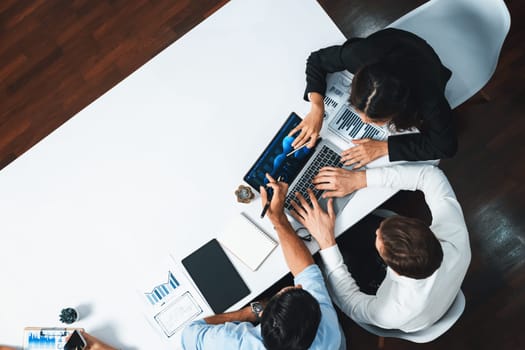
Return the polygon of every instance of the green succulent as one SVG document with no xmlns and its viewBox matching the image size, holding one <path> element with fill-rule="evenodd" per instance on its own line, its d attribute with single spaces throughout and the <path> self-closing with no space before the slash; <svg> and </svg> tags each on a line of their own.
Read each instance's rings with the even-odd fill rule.
<svg viewBox="0 0 525 350">
<path fill-rule="evenodd" d="M 72 308 L 65 308 L 61 310 L 59 317 L 59 318 L 62 323 L 70 324 L 75 322 L 78 318 L 78 314 L 76 310 Z"/>
</svg>

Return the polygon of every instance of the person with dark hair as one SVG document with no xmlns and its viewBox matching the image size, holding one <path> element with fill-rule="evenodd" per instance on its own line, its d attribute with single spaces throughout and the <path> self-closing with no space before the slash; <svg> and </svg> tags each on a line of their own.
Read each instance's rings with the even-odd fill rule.
<svg viewBox="0 0 525 350">
<path fill-rule="evenodd" d="M 407 277 L 415 279 L 424 279 L 432 275 L 440 266 L 443 259 L 443 251 L 439 241 L 427 225 L 426 225 L 419 219 L 400 216 L 394 216 L 385 219 L 380 225 L 376 234 L 381 237 L 376 241 L 379 245 L 377 248 L 385 264 L 400 274 Z"/>
<path fill-rule="evenodd" d="M 354 74 L 349 101 L 364 123 L 371 123 L 380 126 L 388 125 L 398 131 L 412 130 L 415 126 L 421 133 L 407 133 L 389 136 L 387 141 L 380 141 L 369 139 L 353 140 L 354 146 L 342 152 L 342 161 L 346 164 L 359 168 L 382 156 L 388 155 L 390 161 L 415 161 L 448 158 L 454 156 L 457 150 L 457 137 L 449 105 L 444 95 L 445 87 L 452 74 L 441 62 L 434 50 L 422 39 L 411 33 L 397 29 L 389 28 L 377 32 L 366 38 L 352 38 L 342 45 L 328 47 L 311 53 L 307 61 L 306 70 L 307 84 L 303 99 L 311 102 L 311 110 L 300 124 L 290 134 L 299 133 L 292 145 L 296 148 L 306 143 L 310 148 L 314 146 L 323 123 L 324 109 L 323 101 L 326 88 L 326 74 L 346 70 Z"/>
<path fill-rule="evenodd" d="M 328 286 L 335 303 L 346 314 L 356 322 L 371 324 L 388 329 L 399 329 L 405 332 L 413 332 L 427 328 L 440 319 L 450 307 L 459 291 L 469 265 L 471 256 L 468 233 L 461 208 L 444 173 L 436 166 L 411 164 L 371 169 L 364 171 L 348 171 L 338 168 L 323 168 L 313 180 L 317 188 L 325 190 L 324 197 L 329 198 L 327 212 L 320 208 L 316 200 L 310 205 L 300 196 L 300 206 L 295 206 L 294 217 L 305 226 L 317 241 L 321 249 L 320 253 Z M 386 265 L 386 274 L 374 293 L 365 293 L 356 280 L 352 266 L 348 269 L 334 237 L 334 215 L 330 197 L 346 195 L 364 187 L 385 187 L 403 190 L 421 190 L 432 215 L 432 223 L 429 228 L 421 220 L 399 216 L 394 216 L 384 219 L 375 232 L 375 249 Z M 344 180 L 338 190 L 326 184 L 325 177 L 344 171 Z M 365 232 L 369 237 L 373 238 L 373 232 Z M 355 247 L 363 250 L 367 247 Z"/>
<path fill-rule="evenodd" d="M 267 173 L 268 182 L 267 186 L 273 190 L 273 196 L 266 214 L 271 221 L 278 235 L 286 262 L 294 278 L 295 285 L 284 288 L 269 300 L 265 306 L 263 302 L 255 302 L 237 311 L 207 317 L 202 320 L 195 321 L 185 328 L 182 335 L 182 349 L 244 349 L 248 350 L 265 349 L 273 350 L 346 349 L 346 342 L 338 322 L 337 316 L 319 267 L 315 264 L 309 250 L 293 229 L 284 212 L 284 202 L 288 187 L 287 183 L 276 181 Z M 266 189 L 261 187 L 261 199 L 264 206 L 268 200 Z"/>
<path fill-rule="evenodd" d="M 317 334 L 317 330 L 321 319 L 321 312 L 319 304 L 315 298 L 308 292 L 301 288 L 288 288 L 281 293 L 276 297 L 272 298 L 266 306 L 261 317 L 261 333 L 263 342 L 267 349 L 308 349 L 313 342 Z"/>
</svg>

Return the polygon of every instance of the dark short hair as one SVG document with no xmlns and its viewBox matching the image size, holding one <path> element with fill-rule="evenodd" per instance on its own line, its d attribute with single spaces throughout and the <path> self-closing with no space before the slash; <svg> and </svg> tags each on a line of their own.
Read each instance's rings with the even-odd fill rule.
<svg viewBox="0 0 525 350">
<path fill-rule="evenodd" d="M 264 310 L 261 319 L 261 333 L 265 347 L 270 350 L 299 350 L 308 349 L 314 340 L 317 332 L 321 317 L 321 311 L 318 301 L 308 292 L 300 288 L 293 288 L 276 295 L 269 301 Z"/>
<path fill-rule="evenodd" d="M 410 88 L 407 83 L 396 75 L 395 69 L 391 63 L 384 61 L 380 61 L 364 66 L 358 70 L 353 78 L 351 91 L 349 99 L 350 104 L 360 111 L 365 113 L 370 119 L 380 121 L 390 121 L 398 130 L 402 130 L 420 126 L 420 121 L 413 100 Z"/>
<path fill-rule="evenodd" d="M 384 220 L 379 226 L 383 245 L 383 249 L 381 255 L 387 265 L 400 275 L 416 279 L 423 279 L 432 275 L 440 266 L 443 259 L 443 253 L 441 245 L 439 241 L 427 225 L 422 220 L 400 216 L 393 216 Z"/>
</svg>

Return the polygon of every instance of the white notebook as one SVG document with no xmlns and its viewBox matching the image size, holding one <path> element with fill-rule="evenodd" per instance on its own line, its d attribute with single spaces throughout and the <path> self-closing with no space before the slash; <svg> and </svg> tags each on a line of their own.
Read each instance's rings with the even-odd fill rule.
<svg viewBox="0 0 525 350">
<path fill-rule="evenodd" d="M 220 243 L 241 261 L 254 271 L 258 269 L 259 267 L 274 249 L 279 244 L 261 229 L 247 217 L 244 213 L 240 213 L 231 220 L 217 238 Z"/>
</svg>

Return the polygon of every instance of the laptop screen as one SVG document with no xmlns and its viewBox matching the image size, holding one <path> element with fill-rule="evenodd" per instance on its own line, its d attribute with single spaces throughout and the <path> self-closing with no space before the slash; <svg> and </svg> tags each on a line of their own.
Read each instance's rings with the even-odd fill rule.
<svg viewBox="0 0 525 350">
<path fill-rule="evenodd" d="M 300 123 L 302 119 L 296 114 L 292 112 L 278 131 L 270 143 L 245 176 L 244 180 L 258 192 L 260 186 L 264 186 L 268 181 L 264 174 L 269 173 L 275 180 L 281 175 L 281 181 L 291 184 L 315 150 L 304 147 L 300 149 L 288 156 L 287 155 L 294 150 L 291 145 L 295 137 L 288 135 L 292 129 Z"/>
</svg>

